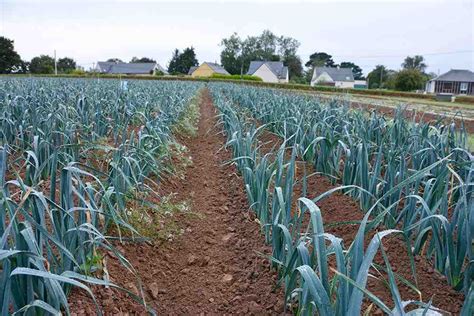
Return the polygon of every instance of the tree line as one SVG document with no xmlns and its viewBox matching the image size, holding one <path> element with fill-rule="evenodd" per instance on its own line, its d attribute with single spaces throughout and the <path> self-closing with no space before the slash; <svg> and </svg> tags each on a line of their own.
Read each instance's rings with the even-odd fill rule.
<svg viewBox="0 0 474 316">
<path fill-rule="evenodd" d="M 52 74 L 55 70 L 55 62 L 54 58 L 47 55 L 41 55 L 33 58 L 29 61 L 22 60 L 19 54 L 14 50 L 14 42 L 7 38 L 0 36 L 0 74 L 16 73 L 25 74 L 23 73 L 46 74 Z M 71 58 L 68 57 L 58 58 L 56 65 L 58 73 L 70 73 L 75 70 L 77 66 L 75 61 Z"/>
<path fill-rule="evenodd" d="M 288 67 L 290 80 L 294 83 L 309 84 L 316 66 L 351 68 L 355 80 L 362 80 L 367 79 L 369 89 L 387 89 L 407 91 L 422 89 L 424 85 L 435 74 L 425 72 L 427 66 L 422 56 L 406 57 L 402 65 L 402 69 L 398 71 L 392 70 L 383 65 L 377 65 L 365 78 L 361 67 L 350 61 L 344 61 L 338 64 L 333 60 L 333 56 L 325 52 L 313 52 L 304 64 L 297 52 L 300 46 L 300 42 L 292 37 L 277 35 L 268 30 L 264 30 L 261 34 L 244 38 L 235 33 L 221 40 L 220 64 L 232 75 L 241 75 L 247 72 L 251 61 L 280 61 Z M 53 74 L 55 69 L 54 58 L 47 55 L 41 55 L 28 61 L 22 60 L 20 56 L 15 50 L 13 41 L 4 37 L 0 37 L 0 74 L 16 73 Z M 187 74 L 191 67 L 199 65 L 194 47 L 188 47 L 183 50 L 175 49 L 168 64 L 167 71 L 174 75 Z M 79 70 L 76 63 L 71 57 L 62 57 L 57 60 L 57 73 L 72 73 Z M 155 63 L 154 59 L 147 57 L 134 57 L 129 62 L 134 63 Z M 108 62 L 124 62 L 118 58 L 108 58 Z"/>
</svg>

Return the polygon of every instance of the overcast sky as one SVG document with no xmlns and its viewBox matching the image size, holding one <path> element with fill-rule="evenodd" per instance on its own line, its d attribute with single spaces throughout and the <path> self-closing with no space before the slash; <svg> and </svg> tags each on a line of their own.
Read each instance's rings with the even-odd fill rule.
<svg viewBox="0 0 474 316">
<path fill-rule="evenodd" d="M 267 28 L 276 34 L 294 37 L 301 42 L 299 53 L 304 63 L 314 51 L 323 51 L 333 55 L 336 62 L 352 61 L 361 66 L 366 74 L 378 63 L 397 70 L 406 55 L 423 54 L 429 66 L 428 71 L 443 72 L 453 68 L 474 69 L 474 11 L 473 0 L 389 1 L 378 0 L 368 1 L 280 0 L 182 1 L 81 0 L 0 0 L 0 34 L 14 40 L 16 49 L 23 58 L 28 60 L 40 54 L 52 54 L 56 48 L 58 57 L 69 56 L 88 69 L 95 61 L 115 57 L 128 61 L 134 56 L 152 57 L 166 67 L 174 48 L 195 47 L 199 61 L 219 61 L 220 40 L 236 32 L 242 36 L 256 35 Z"/>
</svg>

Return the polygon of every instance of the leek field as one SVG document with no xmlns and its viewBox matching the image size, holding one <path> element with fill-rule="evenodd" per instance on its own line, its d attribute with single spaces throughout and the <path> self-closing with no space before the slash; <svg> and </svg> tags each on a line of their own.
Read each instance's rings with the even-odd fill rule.
<svg viewBox="0 0 474 316">
<path fill-rule="evenodd" d="M 104 271 L 101 253 L 112 253 L 131 274 L 135 273 L 134 266 L 116 246 L 131 239 L 148 242 L 132 224 L 126 207 L 132 191 L 160 195 L 157 189 L 164 174 L 171 174 L 169 146 L 175 141 L 174 131 L 191 103 L 206 91 L 217 109 L 220 132 L 224 133 L 226 142 L 222 147 L 230 151 L 233 158 L 225 163 L 235 165 L 243 182 L 249 206 L 260 226 L 261 237 L 272 251 L 266 261 L 277 274 L 275 286 L 283 289 L 286 312 L 301 315 L 362 315 L 377 309 L 388 315 L 441 315 L 445 312 L 417 289 L 415 259 L 427 261 L 448 286 L 464 296 L 461 315 L 474 314 L 474 158 L 467 146 L 468 138 L 462 128 L 440 122 L 424 123 L 404 118 L 400 110 L 393 118 L 373 112 L 353 110 L 341 100 L 330 100 L 271 89 L 224 83 L 100 79 L 22 78 L 1 77 L 0 82 L 0 315 L 47 315 L 70 314 L 70 293 L 74 290 L 86 291 L 102 313 L 91 287 L 111 287 L 124 291 L 136 302 L 147 306 L 145 296 L 113 283 Z M 320 201 L 340 192 L 357 202 L 361 219 L 351 223 L 357 233 L 350 241 L 328 232 L 330 227 L 324 223 Z M 395 235 L 401 240 L 414 282 L 401 278 L 384 243 Z M 309 184 L 316 175 L 328 178 L 333 188 L 314 197 Z M 368 286 L 375 270 L 386 283 L 386 296 L 378 297 Z M 404 298 L 397 285 L 401 282 L 419 295 L 417 300 Z M 264 145 L 264 135 L 272 135 L 273 142 Z M 377 255 L 382 257 L 383 265 L 375 262 Z"/>
<path fill-rule="evenodd" d="M 318 99 L 281 93 L 276 90 L 252 88 L 213 83 L 210 88 L 216 105 L 221 112 L 229 146 L 244 180 L 250 205 L 255 212 L 267 241 L 272 247 L 272 259 L 285 287 L 287 301 L 296 301 L 298 313 L 305 315 L 360 315 L 364 294 L 386 314 L 441 313 L 428 301 L 406 301 L 400 295 L 395 282 L 396 277 L 381 246 L 384 239 L 393 234 L 401 234 L 405 240 L 409 257 L 421 255 L 431 262 L 436 270 L 444 274 L 449 285 L 466 294 L 463 315 L 471 315 L 473 311 L 474 287 L 473 235 L 474 231 L 474 158 L 466 148 L 466 134 L 452 125 L 431 125 L 407 120 L 399 113 L 392 120 L 374 112 L 369 115 L 353 110 L 347 105 L 336 101 L 323 103 Z M 336 191 L 342 191 L 358 201 L 363 212 L 355 239 L 349 245 L 337 236 L 326 233 L 320 210 L 316 203 Z M 295 178 L 298 160 L 305 162 L 317 172 L 329 177 L 337 187 L 311 200 L 306 197 L 307 173 L 299 180 L 303 187 L 303 196 L 294 196 Z M 377 251 L 381 251 L 385 259 L 388 288 L 395 306 L 388 306 L 366 289 L 369 270 Z M 261 153 L 258 137 L 266 129 L 282 138 L 282 143 L 270 153 Z M 372 235 L 369 244 L 364 247 L 364 235 Z M 419 307 L 409 309 L 409 304 Z"/>
<path fill-rule="evenodd" d="M 131 189 L 151 190 L 149 183 L 156 182 L 163 167 L 162 161 L 166 154 L 165 148 L 171 137 L 171 127 L 178 119 L 200 87 L 200 83 L 174 82 L 156 84 L 144 81 L 132 81 L 125 85 L 117 80 L 42 79 L 15 79 L 1 78 L 0 83 L 0 123 L 1 129 L 0 172 L 1 191 L 0 196 L 0 287 L 1 315 L 12 313 L 32 315 L 68 313 L 68 295 L 72 287 L 79 287 L 91 293 L 88 286 L 94 284 L 113 286 L 106 278 L 93 278 L 93 272 L 98 267 L 97 252 L 107 250 L 114 252 L 128 269 L 134 269 L 111 244 L 114 239 L 121 239 L 121 230 L 135 231 L 128 223 L 125 202 L 126 195 Z M 116 233 L 112 238 L 106 234 L 113 228 Z"/>
</svg>

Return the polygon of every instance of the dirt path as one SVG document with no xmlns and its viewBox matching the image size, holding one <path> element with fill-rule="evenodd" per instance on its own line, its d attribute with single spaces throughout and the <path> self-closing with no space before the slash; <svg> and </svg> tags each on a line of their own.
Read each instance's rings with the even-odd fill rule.
<svg viewBox="0 0 474 316">
<path fill-rule="evenodd" d="M 239 313 L 274 311 L 275 307 L 283 307 L 283 296 L 279 293 L 271 293 L 275 283 L 275 277 L 269 270 L 268 262 L 257 255 L 256 251 L 267 252 L 263 244 L 258 224 L 253 222 L 249 212 L 243 185 L 234 168 L 221 165 L 230 158 L 230 153 L 221 150 L 224 143 L 224 136 L 216 134 L 216 113 L 208 94 L 205 95 L 201 108 L 201 118 L 199 124 L 198 136 L 187 145 L 194 162 L 179 194 L 183 198 L 193 197 L 192 211 L 202 215 L 201 219 L 189 221 L 186 229 L 187 233 L 175 244 L 174 252 L 168 252 L 166 257 L 170 267 L 165 277 L 157 280 L 159 287 L 168 290 L 160 297 L 158 311 L 162 313 L 182 313 L 197 314 L 203 312 L 207 314 Z"/>
<path fill-rule="evenodd" d="M 225 139 L 216 126 L 216 111 L 206 90 L 201 103 L 201 115 L 197 137 L 183 141 L 188 149 L 194 163 L 187 170 L 185 179 L 163 184 L 166 189 L 177 194 L 176 201 L 189 201 L 191 211 L 194 215 L 179 214 L 173 219 L 183 234 L 171 240 L 152 245 L 144 244 L 121 244 L 119 248 L 138 271 L 149 306 L 155 309 L 158 315 L 173 315 L 278 314 L 283 311 L 284 295 L 281 289 L 275 289 L 276 275 L 270 268 L 269 262 L 257 253 L 269 253 L 270 249 L 264 245 L 259 224 L 254 221 L 253 213 L 249 211 L 242 179 L 238 176 L 234 166 L 223 164 L 231 158 L 231 153 L 223 149 Z M 120 291 L 95 287 L 94 292 L 106 314 L 117 314 L 121 313 L 144 314 L 145 310 Z M 109 258 L 108 268 L 112 281 L 123 285 L 137 293 L 137 288 L 134 284 L 135 278 L 124 270 L 116 260 Z M 72 296 L 72 311 L 78 315 L 92 313 L 93 306 L 85 293 L 75 292 Z"/>
</svg>

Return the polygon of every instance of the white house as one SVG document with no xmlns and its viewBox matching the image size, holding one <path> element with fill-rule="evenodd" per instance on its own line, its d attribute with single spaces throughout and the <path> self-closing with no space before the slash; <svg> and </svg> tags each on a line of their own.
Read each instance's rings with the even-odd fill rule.
<svg viewBox="0 0 474 316">
<path fill-rule="evenodd" d="M 250 64 L 249 69 L 247 73 L 249 75 L 253 75 L 261 78 L 264 82 L 277 83 L 288 83 L 289 80 L 288 67 L 284 66 L 283 62 L 277 61 L 252 61 Z"/>
<path fill-rule="evenodd" d="M 168 74 L 166 70 L 157 63 L 134 63 L 112 62 L 102 62 L 98 61 L 96 68 L 96 72 L 97 71 L 104 74 L 112 74 L 135 75 L 154 75 L 155 73 L 160 72 L 164 74 Z"/>
<path fill-rule="evenodd" d="M 312 78 L 311 82 L 311 86 L 320 85 L 325 85 L 332 86 L 340 88 L 354 88 L 355 81 L 353 75 L 351 68 L 343 68 L 321 67 L 315 67 Z"/>
</svg>

